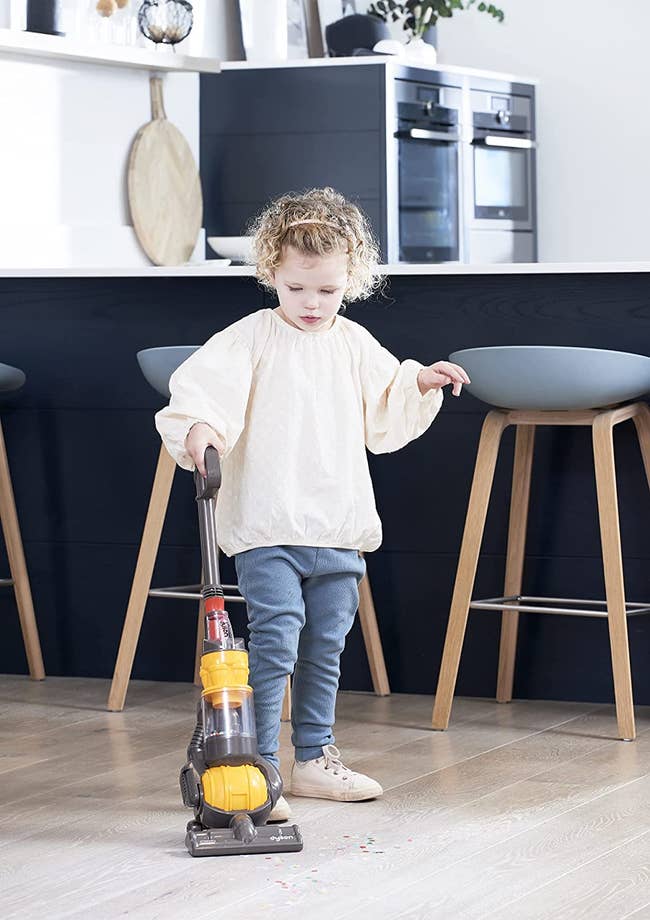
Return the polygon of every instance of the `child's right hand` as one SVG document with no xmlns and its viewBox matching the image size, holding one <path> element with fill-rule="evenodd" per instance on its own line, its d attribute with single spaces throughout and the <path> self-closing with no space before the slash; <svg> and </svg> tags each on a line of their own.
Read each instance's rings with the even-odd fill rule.
<svg viewBox="0 0 650 920">
<path fill-rule="evenodd" d="M 211 426 L 206 423 L 201 422 L 193 425 L 186 437 L 185 442 L 185 449 L 194 462 L 196 467 L 203 477 L 207 476 L 204 461 L 205 450 L 208 446 L 212 446 L 216 448 L 221 458 L 225 450 L 225 443 L 221 437 Z"/>
</svg>

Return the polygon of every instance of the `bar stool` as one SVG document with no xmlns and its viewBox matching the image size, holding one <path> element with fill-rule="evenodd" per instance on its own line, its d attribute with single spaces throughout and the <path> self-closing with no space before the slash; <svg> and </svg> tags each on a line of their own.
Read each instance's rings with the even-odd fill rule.
<svg viewBox="0 0 650 920">
<path fill-rule="evenodd" d="M 0 423 L 0 516 L 11 576 L 0 580 L 0 586 L 13 585 L 30 676 L 33 680 L 44 680 L 45 674 L 38 632 L 16 509 L 3 432 Z M 0 364 L 0 394 L 17 391 L 24 385 L 26 377 L 23 371 L 5 364 Z"/>
<path fill-rule="evenodd" d="M 626 617 L 649 613 L 650 605 L 625 601 L 613 440 L 614 425 L 633 419 L 649 486 L 650 482 L 650 409 L 645 402 L 631 402 L 650 390 L 650 357 L 596 349 L 525 346 L 466 349 L 450 355 L 450 360 L 465 367 L 473 383 L 466 388 L 480 399 L 498 408 L 489 412 L 482 426 L 432 717 L 433 729 L 444 730 L 448 725 L 469 609 L 502 611 L 501 632 L 496 697 L 499 702 L 511 701 L 512 697 L 519 612 L 536 612 L 583 616 L 607 617 L 608 622 L 618 729 L 621 740 L 636 738 Z M 536 425 L 580 425 L 591 426 L 606 597 L 606 602 L 534 597 L 521 594 L 534 439 Z M 508 425 L 516 425 L 516 434 L 504 588 L 504 597 L 471 600 L 501 436 Z"/>
<path fill-rule="evenodd" d="M 200 686 L 198 671 L 202 647 L 204 625 L 200 585 L 182 586 L 167 588 L 151 588 L 151 582 L 176 466 L 165 447 L 161 446 L 148 509 L 107 706 L 110 711 L 119 711 L 123 709 L 148 596 L 198 600 L 199 604 L 194 681 Z M 389 695 L 390 690 L 383 652 L 370 585 L 366 575 L 359 586 L 359 616 L 375 693 L 382 696 Z M 141 350 L 137 355 L 139 366 L 147 382 L 162 396 L 170 398 L 169 379 L 174 370 L 188 358 L 200 346 L 169 346 Z M 224 585 L 226 601 L 245 603 L 236 585 Z M 282 718 L 287 722 L 290 718 L 290 678 L 287 678 L 287 689 L 284 699 Z"/>
</svg>

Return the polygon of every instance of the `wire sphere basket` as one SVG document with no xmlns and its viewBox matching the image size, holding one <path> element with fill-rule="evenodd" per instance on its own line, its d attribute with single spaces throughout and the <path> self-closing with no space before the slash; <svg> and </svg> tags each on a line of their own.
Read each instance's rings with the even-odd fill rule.
<svg viewBox="0 0 650 920">
<path fill-rule="evenodd" d="M 138 12 L 138 25 L 143 35 L 148 39 L 157 44 L 167 44 L 174 45 L 184 40 L 190 34 L 193 24 L 193 11 L 192 4 L 186 0 L 144 0 Z"/>
</svg>

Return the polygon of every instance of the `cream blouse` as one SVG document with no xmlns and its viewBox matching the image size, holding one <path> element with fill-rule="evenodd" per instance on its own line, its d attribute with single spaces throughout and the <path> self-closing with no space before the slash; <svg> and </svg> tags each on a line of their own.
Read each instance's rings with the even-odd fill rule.
<svg viewBox="0 0 650 920">
<path fill-rule="evenodd" d="M 207 422 L 223 439 L 222 482 L 217 501 L 217 530 L 219 545 L 228 556 L 257 547 L 273 545 L 301 545 L 374 550 L 381 544 L 382 533 L 367 461 L 366 447 L 373 453 L 394 452 L 427 430 L 442 405 L 442 389 L 432 390 L 422 397 L 416 381 L 421 364 L 409 359 L 400 364 L 364 327 L 338 314 L 329 328 L 309 333 L 291 326 L 272 309 L 261 309 L 215 334 L 173 373 L 170 380 L 171 402 L 155 416 L 156 426 L 169 453 L 186 470 L 194 467 L 184 445 L 189 428 L 197 421 Z"/>
</svg>

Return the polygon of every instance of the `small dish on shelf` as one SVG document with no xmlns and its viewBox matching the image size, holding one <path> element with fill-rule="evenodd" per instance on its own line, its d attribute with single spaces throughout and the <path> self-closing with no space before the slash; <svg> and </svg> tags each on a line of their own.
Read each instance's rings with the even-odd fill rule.
<svg viewBox="0 0 650 920">
<path fill-rule="evenodd" d="M 217 259 L 208 259 L 200 261 L 192 262 L 187 263 L 188 267 L 197 268 L 206 268 L 225 267 L 230 265 L 232 260 L 228 258 L 221 258 Z"/>
<path fill-rule="evenodd" d="M 218 255 L 230 259 L 235 262 L 241 262 L 249 264 L 253 262 L 253 252 L 252 237 L 248 236 L 233 237 L 219 237 L 211 236 L 207 238 L 208 243 L 214 252 Z"/>
</svg>

